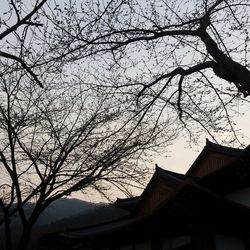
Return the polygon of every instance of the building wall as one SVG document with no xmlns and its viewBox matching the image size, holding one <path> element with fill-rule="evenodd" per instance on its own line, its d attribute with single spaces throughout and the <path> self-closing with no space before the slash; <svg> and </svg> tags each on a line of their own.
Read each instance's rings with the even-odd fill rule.
<svg viewBox="0 0 250 250">
<path fill-rule="evenodd" d="M 186 235 L 187 236 L 176 237 L 174 238 L 158 239 L 157 242 L 155 240 L 153 241 L 138 242 L 136 243 L 118 246 L 113 248 L 116 250 L 171 250 L 178 249 L 179 247 L 187 245 L 191 243 L 191 241 L 190 236 Z M 107 248 L 103 249 L 99 249 L 102 250 L 112 250 L 112 248 L 108 249 Z"/>
<path fill-rule="evenodd" d="M 243 241 L 240 237 L 233 237 L 229 236 L 217 235 L 216 238 L 216 250 L 246 250 L 245 245 Z"/>
<path fill-rule="evenodd" d="M 162 181 L 157 180 L 157 181 L 152 182 L 150 186 L 143 196 L 141 201 L 134 214 L 137 215 L 141 215 L 148 214 L 156 208 L 165 201 L 171 196 L 174 189 L 174 187 L 169 186 L 165 183 Z"/>
<path fill-rule="evenodd" d="M 175 249 L 182 246 L 187 245 L 191 243 L 191 239 L 190 236 L 186 235 L 186 236 L 177 237 L 173 238 L 165 239 L 162 241 L 162 250 L 168 250 Z"/>
<path fill-rule="evenodd" d="M 242 189 L 241 189 L 237 191 L 227 194 L 226 197 L 227 198 L 231 200 L 244 205 L 250 207 L 250 187 Z"/>
<path fill-rule="evenodd" d="M 233 160 L 235 159 L 235 157 L 224 155 L 213 152 L 209 152 L 199 164 L 199 165 L 194 168 L 191 174 L 192 176 L 197 177 L 202 177 L 207 175 L 221 168 L 229 163 Z"/>
</svg>

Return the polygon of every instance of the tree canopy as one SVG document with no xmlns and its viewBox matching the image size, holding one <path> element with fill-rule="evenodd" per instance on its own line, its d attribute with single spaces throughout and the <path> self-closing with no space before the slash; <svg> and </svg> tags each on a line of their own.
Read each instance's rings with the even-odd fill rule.
<svg viewBox="0 0 250 250">
<path fill-rule="evenodd" d="M 140 185 L 147 170 L 143 164 L 138 164 L 139 160 L 145 159 L 152 153 L 171 144 L 178 135 L 186 134 L 191 138 L 197 138 L 200 134 L 205 132 L 216 141 L 219 135 L 224 135 L 220 139 L 228 142 L 239 141 L 233 122 L 234 108 L 238 103 L 247 102 L 250 93 L 249 50 L 249 15 L 250 5 L 247 0 L 157 0 L 153 1 L 127 0 L 110 0 L 62 1 L 38 0 L 31 3 L 18 0 L 5 0 L 0 13 L 0 69 L 0 132 L 1 136 L 0 155 L 1 175 L 0 190 L 1 194 L 0 205 L 4 215 L 0 222 L 5 225 L 6 245 L 11 250 L 11 216 L 18 213 L 22 222 L 23 229 L 18 248 L 25 249 L 33 226 L 41 213 L 54 200 L 73 192 L 91 187 L 103 192 L 109 183 L 124 191 L 130 193 L 127 184 L 134 186 Z M 37 203 L 29 219 L 24 213 L 23 206 L 30 201 Z"/>
</svg>

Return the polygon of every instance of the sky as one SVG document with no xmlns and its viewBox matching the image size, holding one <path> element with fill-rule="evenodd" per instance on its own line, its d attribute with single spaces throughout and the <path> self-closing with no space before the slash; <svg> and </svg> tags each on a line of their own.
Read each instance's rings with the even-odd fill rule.
<svg viewBox="0 0 250 250">
<path fill-rule="evenodd" d="M 200 139 L 201 143 L 197 146 L 190 147 L 189 142 L 182 138 L 178 138 L 176 142 L 169 148 L 169 157 L 160 157 L 155 159 L 155 163 L 156 163 L 161 167 L 168 170 L 177 172 L 181 173 L 185 173 L 192 164 L 199 154 L 205 145 L 207 136 L 203 135 Z M 239 111 L 245 114 L 234 117 L 235 125 L 236 123 L 236 128 L 241 130 L 242 135 L 241 142 L 246 146 L 250 144 L 250 104 L 239 107 Z M 227 145 L 233 147 L 238 147 L 233 145 Z M 250 97 L 248 97 L 249 102 L 250 101 Z"/>
<path fill-rule="evenodd" d="M 194 147 L 194 145 L 190 146 L 190 144 L 187 140 L 182 137 L 177 139 L 173 145 L 166 149 L 166 153 L 167 157 L 162 156 L 162 157 L 158 156 L 154 158 L 150 167 L 154 168 L 155 164 L 164 169 L 180 173 L 185 174 L 195 160 L 198 156 L 201 151 L 206 144 L 206 138 L 210 139 L 204 134 L 200 139 L 200 143 Z M 244 115 L 240 115 L 237 117 L 235 119 L 236 128 L 241 130 L 243 136 L 240 141 L 246 146 L 250 144 L 250 105 L 245 105 L 240 107 L 239 106 L 239 111 L 244 112 Z M 98 203 L 101 201 L 108 202 L 95 193 L 89 193 L 84 195 L 78 192 L 72 194 L 72 198 L 81 199 Z M 125 198 L 124 194 L 113 192 L 113 199 L 118 198 Z M 142 190 L 134 193 L 135 196 L 141 194 Z M 238 147 L 234 145 L 228 145 L 226 146 Z M 149 181 L 151 176 L 149 176 L 148 181 Z M 249 96 L 248 99 L 250 100 Z"/>
<path fill-rule="evenodd" d="M 152 164 L 154 168 L 154 163 L 158 164 L 162 168 L 176 172 L 185 173 L 192 164 L 201 151 L 205 145 L 206 141 L 205 141 L 207 136 L 203 135 L 200 139 L 199 145 L 193 146 L 191 147 L 188 141 L 184 138 L 179 138 L 175 141 L 173 145 L 168 148 L 165 154 L 169 157 L 159 156 L 155 157 Z M 250 144 L 250 106 L 245 105 L 240 107 L 239 106 L 240 111 L 245 113 L 244 115 L 240 115 L 235 118 L 236 128 L 241 130 L 244 136 L 241 141 L 246 145 Z M 1 11 L 3 11 L 4 3 Z M 250 98 L 248 97 L 248 98 L 250 102 Z M 233 144 L 229 146 L 234 146 Z M 217 140 L 220 141 L 220 139 Z M 6 5 L 6 0 L 5 3 Z"/>
</svg>

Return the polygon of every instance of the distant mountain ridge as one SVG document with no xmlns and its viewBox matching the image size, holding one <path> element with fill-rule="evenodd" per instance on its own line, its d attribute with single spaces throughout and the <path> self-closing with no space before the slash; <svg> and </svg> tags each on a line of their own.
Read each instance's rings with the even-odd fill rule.
<svg viewBox="0 0 250 250">
<path fill-rule="evenodd" d="M 85 201 L 77 199 L 72 199 L 62 198 L 54 202 L 44 210 L 44 211 L 40 216 L 37 222 L 36 221 L 36 226 L 40 226 L 52 223 L 60 220 L 66 218 L 70 217 L 79 213 L 86 213 L 91 210 L 99 206 L 99 204 L 97 203 L 92 203 Z M 25 213 L 28 217 L 30 215 L 35 204 L 31 203 L 27 203 L 24 207 Z M 20 224 L 20 219 L 18 215 L 17 214 L 11 218 L 11 225 L 14 226 Z"/>
<path fill-rule="evenodd" d="M 94 204 L 94 206 L 91 206 L 87 209 L 69 217 L 51 223 L 51 224 L 40 227 L 41 228 L 47 228 L 49 225 L 50 231 L 64 231 L 69 229 L 85 227 L 86 226 L 95 225 L 101 223 L 103 223 L 117 219 L 127 215 L 128 211 L 118 208 L 108 204 Z"/>
<path fill-rule="evenodd" d="M 69 199 L 63 198 L 58 200 L 53 203 L 43 212 L 35 225 L 33 232 L 31 241 L 30 250 L 36 249 L 37 243 L 42 236 L 43 235 L 49 233 L 57 232 L 61 231 L 61 232 L 65 231 L 70 228 L 78 228 L 96 224 L 101 223 L 120 218 L 120 217 L 125 216 L 128 212 L 122 209 L 117 208 L 109 204 L 101 203 L 93 203 L 81 200 L 75 199 Z M 12 228 L 13 238 L 18 239 L 20 235 L 21 223 L 19 217 L 15 216 L 11 223 Z M 25 210 L 27 215 L 31 213 L 34 204 L 30 203 L 25 206 Z M 3 228 L 3 224 L 0 228 L 0 238 L 4 239 Z"/>
</svg>

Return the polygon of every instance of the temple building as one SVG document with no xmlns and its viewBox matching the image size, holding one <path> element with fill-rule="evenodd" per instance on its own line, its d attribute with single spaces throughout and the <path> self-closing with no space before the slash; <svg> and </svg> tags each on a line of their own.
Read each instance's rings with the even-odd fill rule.
<svg viewBox="0 0 250 250">
<path fill-rule="evenodd" d="M 250 250 L 250 145 L 244 149 L 238 149 L 227 147 L 207 141 L 205 146 L 186 174 L 175 173 L 156 166 L 155 172 L 142 194 L 138 197 L 126 199 L 119 199 L 112 205 L 128 210 L 129 214 L 123 218 L 105 223 L 82 228 L 70 229 L 65 232 L 51 234 L 44 237 L 43 244 L 49 249 L 115 250 L 243 250 Z"/>
</svg>

